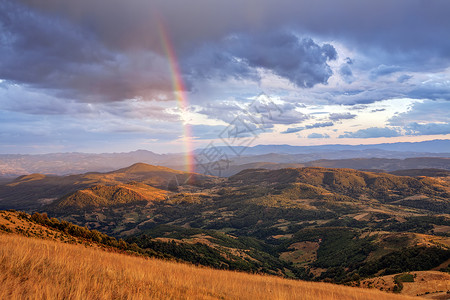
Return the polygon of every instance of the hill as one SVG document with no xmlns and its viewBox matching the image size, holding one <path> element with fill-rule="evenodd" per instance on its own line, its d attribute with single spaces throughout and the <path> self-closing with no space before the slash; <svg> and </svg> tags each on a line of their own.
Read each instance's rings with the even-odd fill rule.
<svg viewBox="0 0 450 300">
<path fill-rule="evenodd" d="M 141 183 L 132 182 L 128 184 L 108 186 L 102 185 L 97 185 L 84 189 L 79 190 L 56 201 L 49 206 L 56 210 L 75 209 L 80 209 L 96 207 L 103 207 L 142 203 L 145 204 L 155 201 L 162 201 L 166 199 L 167 191 L 155 188 Z"/>
<path fill-rule="evenodd" d="M 381 202 L 401 199 L 403 197 L 412 196 L 418 194 L 425 194 L 439 197 L 448 198 L 450 190 L 449 186 L 445 183 L 440 182 L 436 180 L 423 178 L 415 178 L 404 176 L 398 176 L 382 173 L 363 172 L 351 169 L 338 169 L 310 167 L 309 168 L 270 170 L 246 170 L 228 178 L 232 184 L 238 183 L 246 185 L 272 185 L 276 183 L 281 183 L 285 184 L 292 183 L 307 184 L 320 188 L 324 188 L 332 192 L 342 194 L 350 197 L 357 198 L 365 197 L 374 198 Z"/>
<path fill-rule="evenodd" d="M 220 176 L 224 177 L 228 177 L 236 174 L 244 170 L 251 169 L 263 169 L 274 170 L 288 168 L 300 168 L 305 166 L 304 164 L 296 163 L 283 163 L 261 162 L 251 162 L 253 163 L 248 163 L 236 165 L 231 164 L 230 166 L 221 172 Z M 201 168 L 197 168 L 200 170 L 201 172 Z"/>
<path fill-rule="evenodd" d="M 12 181 L 0 186 L 0 209 L 22 209 L 35 210 L 65 197 L 67 203 L 68 198 L 89 199 L 96 203 L 113 204 L 118 200 L 112 200 L 113 195 L 127 194 L 129 199 L 144 200 L 160 199 L 164 192 L 160 189 L 168 189 L 181 183 L 187 183 L 194 185 L 210 181 L 211 177 L 194 173 L 188 173 L 163 167 L 138 163 L 129 167 L 106 173 L 89 173 L 74 175 L 62 176 L 35 174 L 21 176 Z M 102 194 L 112 193 L 106 202 L 98 195 Z M 157 194 L 153 196 L 148 194 L 153 192 Z M 136 186 L 137 181 L 141 186 Z"/>
<path fill-rule="evenodd" d="M 2 283 L 0 299 L 21 299 L 25 298 L 44 299 L 124 299 L 313 299 L 410 299 L 403 296 L 384 293 L 379 291 L 341 286 L 324 283 L 305 282 L 284 279 L 277 277 L 256 275 L 209 269 L 155 259 L 148 259 L 103 251 L 78 245 L 65 244 L 60 242 L 28 238 L 21 236 L 0 234 L 0 256 L 1 266 L 0 279 Z"/>
<path fill-rule="evenodd" d="M 300 279 L 330 281 L 349 284 L 356 277 L 363 278 L 411 271 L 430 270 L 450 260 L 450 215 L 449 182 L 439 177 L 410 177 L 343 169 L 309 167 L 274 170 L 258 169 L 246 170 L 228 178 L 219 178 L 175 172 L 175 184 L 162 188 L 150 185 L 170 179 L 171 170 L 145 165 L 135 165 L 129 168 L 106 173 L 89 173 L 70 177 L 46 176 L 21 177 L 8 185 L 12 188 L 36 198 L 27 188 L 37 183 L 43 194 L 53 189 L 52 180 L 70 182 L 74 190 L 49 203 L 40 202 L 39 211 L 123 239 L 145 250 L 165 253 L 182 260 L 220 268 L 258 272 Z M 196 175 L 199 180 L 192 183 L 188 180 L 178 181 L 180 175 L 189 178 Z M 20 201 L 14 200 L 11 205 L 19 205 Z M 144 182 L 130 182 L 133 178 Z M 74 178 L 81 181 L 74 185 Z M 3 201 L 4 206 L 11 202 Z"/>
</svg>

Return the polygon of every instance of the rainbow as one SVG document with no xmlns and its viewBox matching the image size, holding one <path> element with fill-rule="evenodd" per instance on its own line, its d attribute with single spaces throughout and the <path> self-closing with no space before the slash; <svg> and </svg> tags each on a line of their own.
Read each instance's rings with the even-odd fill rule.
<svg viewBox="0 0 450 300">
<path fill-rule="evenodd" d="M 179 108 L 182 114 L 186 114 L 189 106 L 185 86 L 179 66 L 179 65 L 175 50 L 171 41 L 168 33 L 163 23 L 160 18 L 157 18 L 158 30 L 162 46 L 169 62 L 172 84 L 173 88 Z M 187 122 L 183 122 L 183 141 L 185 157 L 184 158 L 185 170 L 188 172 L 194 172 L 194 163 L 191 127 Z"/>
</svg>

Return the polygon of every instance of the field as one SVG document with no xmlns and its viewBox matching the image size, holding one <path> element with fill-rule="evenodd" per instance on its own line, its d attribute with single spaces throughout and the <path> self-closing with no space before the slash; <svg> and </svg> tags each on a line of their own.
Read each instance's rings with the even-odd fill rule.
<svg viewBox="0 0 450 300">
<path fill-rule="evenodd" d="M 348 287 L 324 283 L 304 282 L 276 277 L 202 268 L 191 265 L 108 252 L 99 249 L 47 240 L 25 237 L 13 234 L 0 234 L 0 281 L 2 285 L 0 292 L 0 299 L 413 299 L 403 296 L 385 293 L 375 290 Z"/>
</svg>

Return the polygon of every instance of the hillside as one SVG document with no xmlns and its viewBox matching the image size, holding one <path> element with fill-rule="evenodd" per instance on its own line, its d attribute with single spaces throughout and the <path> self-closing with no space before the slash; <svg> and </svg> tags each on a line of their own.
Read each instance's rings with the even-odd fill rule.
<svg viewBox="0 0 450 300">
<path fill-rule="evenodd" d="M 56 201 L 49 206 L 56 210 L 71 209 L 80 209 L 96 207 L 115 206 L 122 205 L 143 203 L 144 204 L 155 201 L 162 201 L 166 199 L 167 191 L 155 188 L 141 183 L 132 182 L 127 184 L 109 186 L 101 185 L 97 185 L 84 189 L 79 190 Z"/>
<path fill-rule="evenodd" d="M 185 261 L 200 263 L 206 266 L 286 276 L 291 278 L 349 283 L 356 277 L 363 278 L 411 271 L 430 270 L 450 260 L 450 215 L 449 182 L 439 177 L 411 177 L 352 170 L 310 167 L 273 170 L 260 169 L 246 170 L 228 178 L 218 178 L 176 172 L 173 182 L 162 188 L 158 182 L 169 179 L 173 172 L 169 169 L 138 164 L 127 168 L 107 173 L 90 173 L 67 177 L 31 175 L 19 178 L 7 187 L 24 194 L 28 194 L 40 204 L 38 211 L 123 239 L 145 250 L 161 252 Z M 41 199 L 51 199 L 52 187 L 63 181 L 71 183 L 72 191 L 47 202 Z M 21 206 L 18 196 L 3 200 L 3 205 Z M 38 186 L 42 194 L 36 195 L 28 186 Z M 73 178 L 80 180 L 83 184 L 76 183 Z M 32 212 L 27 206 L 20 207 Z M 189 180 L 198 176 L 193 183 Z"/>
<path fill-rule="evenodd" d="M 15 235 L 0 234 L 0 279 L 2 286 L 0 293 L 0 299 L 21 299 L 25 298 L 42 299 L 241 299 L 393 299 L 410 299 L 403 296 L 384 293 L 378 291 L 319 283 L 296 281 L 275 277 L 216 270 L 160 260 L 137 257 L 53 241 L 47 241 Z"/>
<path fill-rule="evenodd" d="M 228 177 L 236 174 L 244 170 L 249 169 L 263 169 L 274 170 L 288 168 L 300 168 L 305 166 L 305 164 L 295 163 L 283 163 L 261 162 L 252 162 L 254 163 L 249 163 L 234 165 L 232 164 L 226 169 L 221 172 L 220 176 L 224 177 Z M 200 170 L 201 172 L 201 168 L 197 168 Z"/>
<path fill-rule="evenodd" d="M 21 176 L 12 181 L 0 186 L 0 209 L 22 209 L 34 210 L 39 209 L 63 197 L 72 197 L 69 195 L 77 193 L 79 199 L 90 199 L 96 203 L 110 203 L 114 204 L 117 200 L 100 200 L 98 193 L 111 193 L 106 191 L 108 186 L 115 186 L 115 190 L 121 189 L 126 194 L 140 195 L 135 198 L 144 200 L 158 198 L 159 200 L 161 193 L 165 193 L 159 189 L 169 189 L 173 186 L 180 184 L 188 183 L 192 185 L 200 184 L 213 180 L 211 177 L 193 173 L 188 173 L 163 167 L 138 163 L 129 167 L 106 173 L 89 173 L 74 175 L 60 176 L 37 174 L 33 174 Z M 136 182 L 144 186 L 146 191 L 136 186 Z M 154 191 L 157 195 L 149 196 L 153 187 Z M 98 191 L 93 193 L 93 188 Z"/>
<path fill-rule="evenodd" d="M 448 199 L 450 192 L 450 186 L 445 182 L 428 178 L 415 178 L 403 176 L 390 175 L 392 174 L 364 172 L 351 169 L 342 169 L 316 168 L 310 167 L 308 168 L 272 170 L 245 170 L 229 178 L 230 184 L 259 185 L 290 184 L 296 183 L 299 184 L 306 184 L 335 193 L 358 199 L 364 198 L 368 199 L 372 198 L 382 202 L 388 202 L 419 194 L 423 194 L 438 198 Z M 447 209 L 448 202 L 444 201 L 445 211 L 450 213 L 450 205 Z"/>
<path fill-rule="evenodd" d="M 401 294 L 411 296 L 418 296 L 429 299 L 440 299 L 444 300 L 450 298 L 450 274 L 433 271 L 418 271 L 420 272 L 415 272 L 396 274 L 367 279 L 355 284 L 355 286 L 359 286 L 367 288 L 375 288 L 386 291 L 396 290 L 401 292 Z"/>
</svg>

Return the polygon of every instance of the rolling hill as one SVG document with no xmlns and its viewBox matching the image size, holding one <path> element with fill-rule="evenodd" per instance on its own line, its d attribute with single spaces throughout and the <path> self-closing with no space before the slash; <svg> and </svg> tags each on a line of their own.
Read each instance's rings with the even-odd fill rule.
<svg viewBox="0 0 450 300">
<path fill-rule="evenodd" d="M 12 181 L 0 186 L 0 208 L 29 209 L 27 210 L 39 209 L 63 197 L 68 201 L 73 201 L 74 197 L 72 194 L 76 193 L 75 198 L 87 198 L 100 203 L 115 203 L 119 199 L 112 200 L 114 193 L 128 194 L 128 199 L 145 200 L 160 199 L 161 189 L 169 189 L 180 184 L 187 183 L 194 185 L 208 182 L 214 178 L 203 175 L 192 173 L 188 173 L 163 167 L 149 165 L 141 163 L 136 163 L 129 167 L 106 173 L 88 173 L 76 175 L 61 176 L 37 174 L 33 174 L 21 176 Z M 100 200 L 99 194 L 112 192 L 108 201 Z M 157 193 L 152 197 L 150 193 Z M 86 204 L 80 205 L 81 208 Z M 140 184 L 139 188 L 136 182 Z"/>
<path fill-rule="evenodd" d="M 450 215 L 449 182 L 439 177 L 416 176 L 412 177 L 344 169 L 314 167 L 290 168 L 276 170 L 248 169 L 228 178 L 219 178 L 188 173 L 142 164 L 136 164 L 130 167 L 106 173 L 90 173 L 63 177 L 55 176 L 31 175 L 18 178 L 4 188 L 18 193 L 2 200 L 2 204 L 18 207 L 32 212 L 27 203 L 39 203 L 38 210 L 79 225 L 121 238 L 145 250 L 165 253 L 179 259 L 212 267 L 263 273 L 301 279 L 327 281 L 349 284 L 357 278 L 433 269 L 450 260 Z M 19 200 L 21 194 L 31 197 L 24 205 Z M 59 183 L 67 183 L 59 190 L 53 190 Z M 39 188 L 40 194 L 34 194 L 34 188 Z M 53 196 L 53 200 L 43 201 Z"/>
<path fill-rule="evenodd" d="M 211 269 L 178 262 L 145 257 L 134 251 L 126 252 L 122 248 L 106 247 L 79 233 L 74 237 L 62 230 L 58 230 L 41 224 L 38 217 L 34 219 L 21 213 L 2 211 L 0 215 L 0 278 L 2 285 L 0 292 L 0 299 L 98 299 L 100 294 L 102 299 L 261 299 L 411 299 L 405 296 L 390 294 L 380 291 L 322 283 L 283 279 L 279 277 Z M 65 224 L 67 229 L 72 225 Z"/>
<path fill-rule="evenodd" d="M 50 207 L 57 210 L 61 210 L 72 209 L 72 210 L 96 207 L 106 207 L 122 205 L 142 203 L 146 204 L 155 201 L 162 201 L 166 199 L 167 191 L 155 188 L 145 184 L 134 182 L 131 183 L 111 186 L 97 185 L 84 189 L 82 189 L 61 198 L 52 203 Z"/>
</svg>

